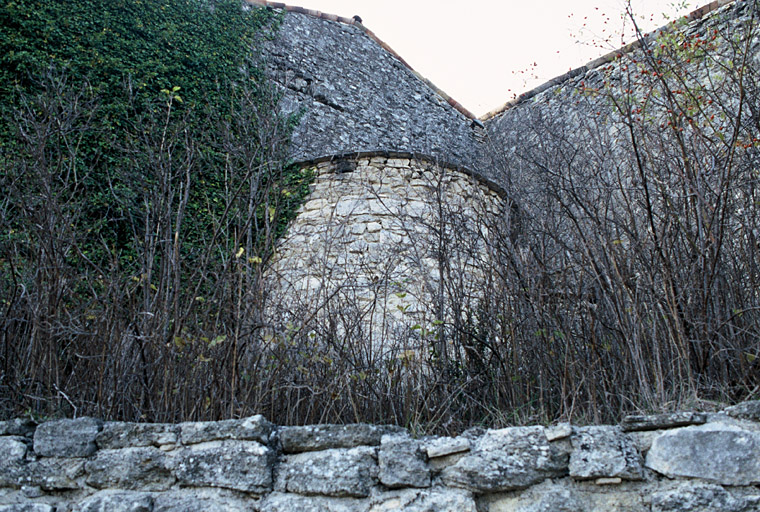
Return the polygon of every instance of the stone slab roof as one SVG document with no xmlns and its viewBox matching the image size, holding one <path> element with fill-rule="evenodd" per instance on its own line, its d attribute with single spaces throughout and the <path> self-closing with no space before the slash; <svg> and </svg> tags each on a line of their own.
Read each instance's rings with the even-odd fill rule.
<svg viewBox="0 0 760 512">
<path fill-rule="evenodd" d="M 279 2 L 273 2 L 265 0 L 244 0 L 247 4 L 272 8 L 294 13 L 304 14 L 317 18 L 341 23 L 358 27 L 363 31 L 386 51 L 392 55 L 403 64 L 419 79 L 425 83 L 445 100 L 454 108 L 470 119 L 475 119 L 476 116 L 454 99 L 418 72 L 410 65 L 394 50 L 374 33 L 355 18 L 348 18 L 315 10 L 289 5 Z"/>
<path fill-rule="evenodd" d="M 480 117 L 480 120 L 485 122 L 539 94 L 548 89 L 561 84 L 579 75 L 585 74 L 589 71 L 593 70 L 611 62 L 623 55 L 640 48 L 642 44 L 641 40 L 636 40 L 621 48 L 617 49 L 591 61 L 585 65 L 571 70 L 519 95 L 514 99 Z M 719 8 L 734 2 L 736 0 L 714 0 L 708 4 L 693 11 L 684 17 L 689 22 L 698 20 Z M 666 25 L 646 35 L 649 40 L 660 33 L 670 29 L 672 25 Z"/>
<path fill-rule="evenodd" d="M 479 141 L 485 136 L 483 124 L 459 104 L 419 75 L 400 57 L 357 20 L 261 0 L 247 0 L 250 5 L 281 10 L 284 14 L 280 26 L 272 39 L 263 41 L 262 53 L 269 76 L 281 90 L 280 111 L 284 114 L 300 113 L 301 119 L 291 138 L 291 156 L 295 161 L 304 163 L 351 153 L 399 152 L 423 155 L 447 165 L 477 170 Z"/>
</svg>

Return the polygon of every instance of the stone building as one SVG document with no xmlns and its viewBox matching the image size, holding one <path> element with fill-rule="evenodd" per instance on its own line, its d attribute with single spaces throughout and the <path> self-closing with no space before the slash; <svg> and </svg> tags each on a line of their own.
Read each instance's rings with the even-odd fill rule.
<svg viewBox="0 0 760 512">
<path fill-rule="evenodd" d="M 317 324 L 331 332 L 312 332 L 313 337 L 347 336 L 362 339 L 381 353 L 390 346 L 415 349 L 421 339 L 441 339 L 439 325 L 466 321 L 478 308 L 478 291 L 488 286 L 489 248 L 498 237 L 513 236 L 516 211 L 507 191 L 511 187 L 530 188 L 539 177 L 521 172 L 514 148 L 537 134 L 524 129 L 551 120 L 547 130 L 572 135 L 579 121 L 607 108 L 586 94 L 582 103 L 576 96 L 609 80 L 625 66 L 619 56 L 642 51 L 638 42 L 591 62 L 526 93 L 479 119 L 408 66 L 405 61 L 357 20 L 261 0 L 248 0 L 249 4 L 283 12 L 282 23 L 273 39 L 263 49 L 269 74 L 283 95 L 279 106 L 283 114 L 301 113 L 301 120 L 292 136 L 291 157 L 304 169 L 316 174 L 311 193 L 269 264 L 268 276 L 275 284 L 271 301 L 278 312 L 289 311 L 280 319 L 300 330 Z M 747 2 L 716 1 L 690 14 L 687 30 L 699 31 L 719 20 L 747 17 Z"/>
</svg>

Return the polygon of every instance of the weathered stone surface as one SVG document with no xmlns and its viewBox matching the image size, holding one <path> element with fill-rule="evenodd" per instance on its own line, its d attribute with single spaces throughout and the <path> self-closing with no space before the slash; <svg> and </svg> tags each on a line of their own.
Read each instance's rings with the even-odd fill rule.
<svg viewBox="0 0 760 512">
<path fill-rule="evenodd" d="M 669 477 L 684 477 L 699 478 L 725 485 L 751 485 L 760 483 L 760 433 L 743 429 L 734 425 L 723 423 L 710 423 L 705 425 L 682 428 L 664 432 L 654 440 L 646 458 L 646 466 Z"/>
<path fill-rule="evenodd" d="M 189 422 L 179 424 L 181 443 L 185 445 L 225 439 L 257 441 L 262 444 L 268 444 L 270 436 L 274 428 L 272 424 L 260 415 L 237 420 L 227 420 L 215 422 Z"/>
<path fill-rule="evenodd" d="M 516 427 L 490 431 L 477 441 L 472 451 L 453 466 L 445 469 L 442 474 L 443 479 L 446 484 L 478 492 L 497 492 L 524 488 L 542 481 L 547 478 L 564 475 L 567 471 L 567 462 L 553 452 L 545 436 L 543 427 Z"/>
<path fill-rule="evenodd" d="M 97 419 L 85 417 L 76 419 L 64 419 L 47 422 L 40 425 L 36 428 L 34 435 L 34 450 L 37 455 L 49 457 L 87 457 L 93 454 L 97 449 L 95 440 L 102 427 L 103 422 Z"/>
<path fill-rule="evenodd" d="M 573 427 L 568 423 L 560 423 L 560 424 L 552 426 L 546 428 L 546 437 L 550 442 L 565 439 L 571 436 L 573 432 Z"/>
<path fill-rule="evenodd" d="M 369 507 L 367 500 L 363 500 L 350 498 L 331 498 L 315 496 L 306 497 L 295 494 L 273 493 L 261 502 L 260 512 L 367 512 Z"/>
<path fill-rule="evenodd" d="M 323 450 L 335 448 L 351 448 L 359 446 L 379 446 L 383 435 L 404 432 L 403 428 L 392 426 L 381 426 L 365 424 L 350 424 L 348 425 L 320 425 L 289 427 L 282 427 L 279 432 L 282 448 L 285 453 L 294 453 Z"/>
<path fill-rule="evenodd" d="M 184 449 L 176 457 L 175 469 L 179 484 L 183 486 L 206 487 L 219 487 L 255 493 L 262 493 L 272 490 L 272 465 L 274 454 L 269 448 L 255 441 L 213 441 L 190 446 Z"/>
<path fill-rule="evenodd" d="M 318 452 L 289 455 L 279 466 L 278 489 L 305 495 L 320 495 L 338 497 L 367 497 L 376 481 L 378 471 L 374 448 L 366 447 L 357 447 L 349 449 L 332 449 Z"/>
<path fill-rule="evenodd" d="M 18 418 L 5 421 L 0 421 L 0 436 L 28 436 L 34 433 L 37 423 L 30 419 L 26 418 Z"/>
<path fill-rule="evenodd" d="M 75 508 L 76 512 L 153 512 L 154 497 L 151 494 L 143 492 L 136 492 L 107 490 L 98 492 L 84 500 Z"/>
<path fill-rule="evenodd" d="M 429 458 L 436 458 L 469 451 L 472 445 L 469 439 L 462 437 L 450 438 L 452 437 L 441 437 L 429 440 L 424 443 L 424 450 Z"/>
<path fill-rule="evenodd" d="M 10 465 L 23 462 L 28 451 L 28 447 L 25 438 L 18 436 L 5 436 L 0 438 L 0 468 Z"/>
<path fill-rule="evenodd" d="M 481 510 L 492 512 L 652 512 L 646 499 L 652 492 L 645 484 L 628 482 L 614 488 L 614 492 L 609 489 L 600 489 L 592 482 L 580 482 L 569 479 L 549 480 L 523 491 L 485 496 L 480 501 Z"/>
<path fill-rule="evenodd" d="M 389 493 L 374 497 L 371 501 L 369 512 L 387 512 L 403 510 L 405 512 L 477 512 L 477 506 L 471 493 L 462 490 L 438 488 L 426 490 L 407 490 L 394 493 Z"/>
<path fill-rule="evenodd" d="M 153 424 L 118 422 L 106 422 L 96 438 L 96 443 L 99 449 L 116 449 L 128 447 L 159 446 L 176 444 L 178 440 L 178 426 L 169 424 Z"/>
<path fill-rule="evenodd" d="M 675 412 L 671 413 L 652 415 L 632 415 L 626 416 L 620 424 L 622 430 L 626 432 L 664 429 L 697 424 L 704 424 L 707 419 L 707 414 L 696 412 Z"/>
<path fill-rule="evenodd" d="M 19 467 L 18 482 L 23 486 L 38 487 L 46 491 L 56 491 L 77 489 L 81 487 L 80 481 L 84 474 L 85 460 L 76 458 L 72 459 L 52 457 L 29 462 Z"/>
<path fill-rule="evenodd" d="M 155 494 L 154 499 L 153 512 L 253 512 L 259 510 L 257 499 L 253 496 L 225 489 L 194 488 Z"/>
<path fill-rule="evenodd" d="M 753 401 L 748 401 L 729 407 L 724 410 L 725 413 L 735 418 L 744 419 L 755 421 L 760 421 L 760 400 Z"/>
<path fill-rule="evenodd" d="M 0 505 L 0 512 L 55 512 L 55 508 L 51 505 L 35 503 L 37 504 L 22 504 Z"/>
<path fill-rule="evenodd" d="M 657 492 L 652 495 L 652 512 L 756 512 L 760 503 L 760 496 L 748 498 L 742 497 L 734 497 L 721 486 L 696 482 L 686 482 L 681 484 L 675 489 Z"/>
<path fill-rule="evenodd" d="M 569 463 L 569 475 L 578 479 L 591 479 L 603 477 L 618 477 L 630 480 L 638 480 L 643 478 L 642 459 L 632 440 L 617 427 L 599 426 L 577 428 L 571 439 L 573 448 Z"/>
<path fill-rule="evenodd" d="M 85 469 L 88 475 L 86 481 L 88 485 L 100 489 L 110 488 L 153 491 L 168 489 L 176 480 L 171 470 L 171 463 L 164 452 L 154 447 L 137 447 L 115 450 L 100 450 L 93 460 L 88 461 L 85 465 Z"/>
<path fill-rule="evenodd" d="M 387 435 L 382 438 L 381 445 L 378 451 L 379 475 L 380 482 L 387 487 L 392 488 L 414 487 L 419 488 L 429 487 L 431 483 L 431 476 L 418 441 L 412 439 L 407 436 Z"/>
<path fill-rule="evenodd" d="M 550 486 L 552 487 L 543 488 L 541 493 L 537 495 L 532 493 L 522 498 L 518 497 L 511 497 L 500 499 L 495 499 L 489 503 L 488 512 L 585 512 L 587 509 L 571 489 L 559 486 Z"/>
<path fill-rule="evenodd" d="M 657 430 L 655 431 L 650 430 L 646 431 L 636 431 L 628 432 L 627 434 L 631 439 L 639 452 L 643 455 L 646 455 L 653 442 L 663 431 Z"/>
</svg>

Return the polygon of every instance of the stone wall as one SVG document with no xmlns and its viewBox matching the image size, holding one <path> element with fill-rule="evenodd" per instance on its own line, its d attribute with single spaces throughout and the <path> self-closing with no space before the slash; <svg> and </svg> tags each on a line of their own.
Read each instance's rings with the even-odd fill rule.
<svg viewBox="0 0 760 512">
<path fill-rule="evenodd" d="M 399 427 L 363 425 L 276 427 L 260 416 L 216 422 L 169 424 L 106 423 L 92 418 L 54 420 L 40 424 L 20 419 L 0 423 L 0 512 L 141 511 L 378 512 L 396 510 L 411 512 L 708 512 L 750 512 L 760 510 L 760 400 L 733 406 L 719 413 L 685 413 L 627 417 L 620 425 L 577 427 L 568 424 L 467 431 L 456 437 L 414 437 Z"/>
<path fill-rule="evenodd" d="M 422 332 L 431 330 L 433 322 L 447 316 L 435 298 L 455 279 L 463 300 L 474 301 L 482 287 L 483 269 L 487 268 L 489 231 L 499 214 L 503 202 L 498 191 L 460 169 L 448 168 L 410 154 L 396 153 L 392 155 L 364 154 L 318 163 L 304 170 L 315 175 L 311 193 L 278 246 L 267 272 L 273 294 L 268 298 L 283 322 L 291 321 L 304 328 L 305 319 L 324 320 L 333 313 L 340 319 L 339 334 L 345 337 L 348 323 L 360 324 L 366 342 L 375 346 L 374 352 L 383 351 L 390 339 L 398 349 L 398 340 L 409 339 L 412 327 Z M 316 324 L 323 325 L 334 324 L 334 318 Z"/>
</svg>

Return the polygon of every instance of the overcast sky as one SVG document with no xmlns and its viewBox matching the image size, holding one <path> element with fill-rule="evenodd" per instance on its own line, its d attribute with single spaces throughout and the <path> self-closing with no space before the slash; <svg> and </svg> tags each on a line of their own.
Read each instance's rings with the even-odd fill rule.
<svg viewBox="0 0 760 512">
<path fill-rule="evenodd" d="M 360 14 L 365 25 L 390 46 L 415 69 L 474 113 L 480 115 L 498 107 L 518 94 L 621 46 L 622 15 L 625 11 L 625 0 L 518 0 L 284 0 L 289 4 L 347 17 Z M 633 11 L 637 13 L 643 30 L 658 28 L 666 23 L 663 13 L 671 17 L 687 14 L 708 1 L 683 3 L 666 0 L 632 0 Z"/>
</svg>

